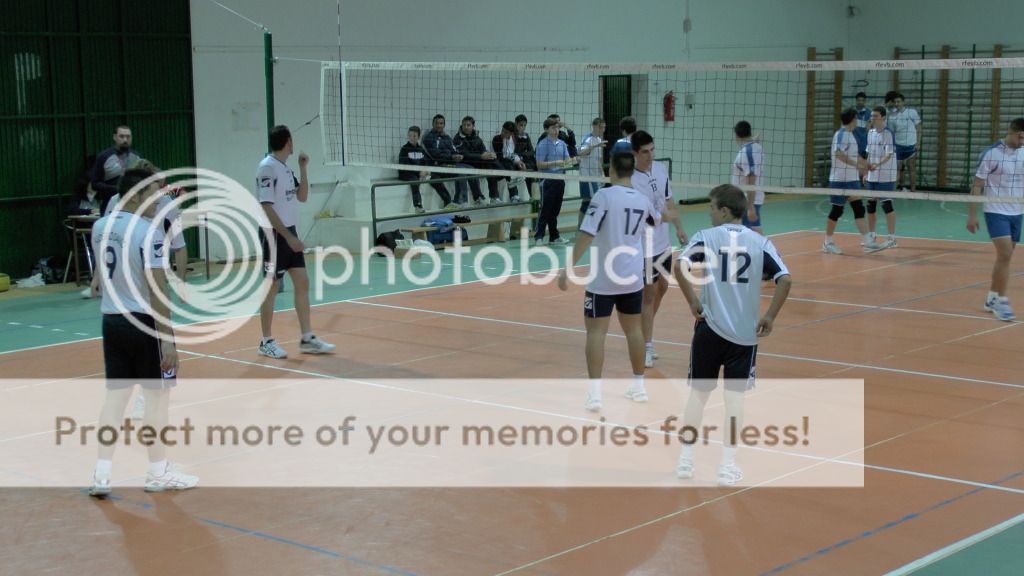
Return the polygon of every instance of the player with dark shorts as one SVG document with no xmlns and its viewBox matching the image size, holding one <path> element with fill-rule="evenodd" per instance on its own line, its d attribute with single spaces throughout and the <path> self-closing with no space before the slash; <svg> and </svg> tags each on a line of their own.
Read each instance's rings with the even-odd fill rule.
<svg viewBox="0 0 1024 576">
<path fill-rule="evenodd" d="M 726 430 L 734 421 L 737 428 L 742 428 L 744 393 L 754 385 L 758 338 L 771 334 L 774 320 L 787 298 L 791 283 L 789 272 L 770 240 L 742 225 L 742 216 L 747 209 L 747 198 L 742 189 L 730 184 L 715 187 L 710 194 L 710 213 L 713 227 L 694 234 L 680 258 L 674 275 L 697 321 L 692 345 L 689 377 L 691 392 L 684 416 L 685 425 L 699 429 L 706 404 L 717 384 L 720 371 L 724 368 Z M 735 462 L 736 446 L 726 444 L 718 474 L 718 484 L 733 485 L 743 478 L 742 471 Z M 679 478 L 692 478 L 694 469 L 694 445 L 684 445 L 676 471 Z M 762 280 L 775 280 L 776 289 L 767 312 L 759 318 Z M 707 276 L 699 282 L 705 286 L 698 297 L 690 272 L 694 265 L 707 263 Z"/>
<path fill-rule="evenodd" d="M 145 399 L 144 424 L 160 431 L 168 424 L 169 391 L 176 383 L 177 356 L 167 303 L 167 263 L 164 232 L 150 222 L 157 209 L 158 183 L 150 170 L 130 169 L 121 177 L 118 187 L 123 200 L 115 211 L 94 223 L 92 240 L 95 254 L 99 255 L 97 269 L 101 291 L 103 349 L 107 391 L 97 427 L 120 428 L 134 384 L 141 385 Z M 145 482 L 145 491 L 152 492 L 192 488 L 198 484 L 198 477 L 185 474 L 166 461 L 166 445 L 158 441 L 148 446 L 149 468 Z M 105 497 L 111 493 L 112 459 L 115 445 L 100 443 L 90 496 Z"/>
<path fill-rule="evenodd" d="M 276 359 L 287 358 L 287 353 L 273 337 L 271 333 L 275 299 L 285 272 L 289 273 L 294 289 L 294 303 L 301 330 L 300 352 L 315 354 L 329 353 L 336 347 L 314 335 L 311 328 L 309 293 L 309 279 L 305 268 L 304 245 L 297 235 L 298 203 L 307 201 L 309 191 L 307 169 L 309 158 L 303 151 L 299 153 L 300 182 L 286 162 L 293 152 L 291 133 L 286 126 L 275 126 L 270 133 L 271 153 L 264 158 L 257 170 L 258 198 L 273 229 L 273 247 L 263 231 L 260 236 L 265 273 L 272 278 L 272 283 L 260 310 L 262 337 L 258 349 L 258 354 Z"/>
<path fill-rule="evenodd" d="M 646 225 L 660 222 L 664 214 L 656 210 L 646 195 L 630 187 L 635 162 L 633 154 L 621 152 L 613 155 L 610 167 L 611 186 L 601 189 L 593 196 L 576 238 L 572 258 L 559 276 L 559 289 L 567 290 L 569 269 L 594 245 L 591 255 L 593 278 L 587 286 L 583 306 L 587 334 L 586 357 L 590 381 L 585 407 L 589 411 L 598 411 L 602 408 L 601 381 L 604 359 L 604 345 L 613 310 L 617 310 L 620 324 L 626 337 L 634 381 L 626 390 L 626 397 L 636 402 L 646 402 L 648 398 L 644 383 L 644 345 L 642 325 L 644 258 L 644 233 Z M 678 211 L 670 204 L 663 213 L 670 218 L 678 218 Z"/>
</svg>

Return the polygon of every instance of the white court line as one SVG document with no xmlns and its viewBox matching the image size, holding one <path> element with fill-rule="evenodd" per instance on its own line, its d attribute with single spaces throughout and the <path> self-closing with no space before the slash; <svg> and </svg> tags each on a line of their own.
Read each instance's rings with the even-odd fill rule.
<svg viewBox="0 0 1024 576">
<path fill-rule="evenodd" d="M 1020 514 L 1001 523 L 951 544 L 928 555 L 887 573 L 885 576 L 903 576 L 917 571 L 984 540 L 997 535 L 1015 526 L 1024 522 L 1024 514 Z"/>
<path fill-rule="evenodd" d="M 997 381 L 962 377 L 944 374 L 894 368 L 881 367 L 870 365 L 783 354 L 759 351 L 758 356 L 768 357 L 840 366 L 848 368 L 857 368 L 910 375 L 914 375 L 974 383 L 994 385 L 1018 389 L 1024 389 L 1024 384 L 1016 384 Z M 585 329 L 524 322 L 464 314 L 432 310 L 380 303 L 352 301 L 361 305 L 435 314 L 443 316 L 552 330 L 585 334 Z M 656 343 L 689 348 L 689 344 L 665 340 L 655 339 Z M 625 338 L 622 334 L 609 332 L 608 336 L 619 338 Z"/>
<path fill-rule="evenodd" d="M 876 305 L 806 298 L 789 296 L 786 301 L 791 301 L 831 305 L 853 307 L 919 314 L 958 318 L 981 320 L 986 321 L 990 320 L 997 321 L 995 317 L 989 313 L 974 315 L 911 309 L 891 306 L 887 305 Z M 1009 324 L 1024 323 L 1024 321 L 1016 320 L 1006 323 Z M 762 298 L 771 298 L 772 294 L 762 294 Z"/>
</svg>

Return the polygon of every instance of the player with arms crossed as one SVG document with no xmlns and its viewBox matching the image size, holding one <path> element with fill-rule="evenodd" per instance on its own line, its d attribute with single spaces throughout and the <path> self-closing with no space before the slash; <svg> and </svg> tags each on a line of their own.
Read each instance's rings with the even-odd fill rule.
<svg viewBox="0 0 1024 576">
<path fill-rule="evenodd" d="M 645 342 L 645 367 L 653 367 L 657 355 L 653 346 L 654 319 L 663 298 L 668 289 L 667 275 L 672 274 L 672 244 L 669 234 L 669 221 L 675 228 L 677 237 L 681 245 L 686 244 L 687 238 L 677 210 L 674 215 L 651 227 L 653 240 L 645 243 L 645 280 L 643 310 L 643 330 Z M 664 164 L 654 161 L 654 139 L 647 131 L 637 131 L 631 137 L 632 151 L 636 158 L 636 167 L 631 180 L 633 188 L 646 195 L 658 213 L 666 213 L 665 207 L 673 203 L 673 197 L 669 182 L 669 174 Z"/>
<path fill-rule="evenodd" d="M 996 260 L 993 266 L 990 289 L 984 304 L 984 309 L 992 312 L 999 320 L 1012 321 L 1016 317 L 1009 303 L 1008 292 L 1011 260 L 1016 244 L 1020 242 L 1024 204 L 998 201 L 1004 198 L 1024 199 L 1024 116 L 1011 121 L 1006 136 L 983 152 L 979 160 L 971 192 L 972 196 L 983 194 L 991 200 L 984 204 L 984 215 L 989 234 L 996 251 Z M 968 206 L 967 228 L 972 234 L 977 231 L 976 203 Z"/>
<path fill-rule="evenodd" d="M 123 199 L 119 209 L 97 221 L 93 228 L 92 242 L 99 261 L 97 270 L 102 287 L 101 295 L 103 349 L 107 391 L 97 426 L 118 429 L 123 421 L 125 409 L 135 383 L 142 385 L 145 400 L 144 424 L 158 430 L 164 429 L 168 422 L 169 390 L 176 385 L 177 356 L 172 327 L 169 323 L 165 237 L 161 227 L 153 225 L 150 219 L 155 215 L 158 203 L 154 197 L 159 194 L 156 178 L 149 170 L 129 169 L 119 180 L 118 189 Z M 166 461 L 166 446 L 161 442 L 154 442 L 148 447 L 149 467 L 145 482 L 145 491 L 152 492 L 192 488 L 198 484 L 198 478 L 181 472 Z M 115 445 L 100 444 L 90 496 L 104 497 L 110 494 L 112 461 Z"/>
<path fill-rule="evenodd" d="M 559 287 L 564 291 L 568 286 L 568 271 L 594 244 L 596 249 L 591 260 L 593 280 L 588 284 L 584 300 L 584 312 L 587 335 L 586 358 L 590 382 L 585 407 L 589 411 L 599 411 L 602 406 L 601 378 L 603 369 L 605 341 L 612 311 L 617 309 L 619 322 L 626 337 L 634 380 L 626 392 L 626 397 L 637 402 L 646 402 L 648 398 L 644 383 L 644 345 L 641 319 L 644 285 L 644 249 L 645 223 L 658 223 L 662 217 L 645 195 L 630 187 L 635 161 L 631 153 L 621 152 L 613 155 L 610 168 L 612 186 L 600 189 L 593 197 L 575 240 L 572 259 L 559 275 Z M 678 217 L 677 208 L 668 204 L 663 215 L 671 218 Z"/>
<path fill-rule="evenodd" d="M 713 227 L 696 233 L 680 257 L 674 274 L 696 320 L 689 371 L 690 395 L 684 414 L 684 425 L 700 428 L 704 409 L 712 391 L 716 388 L 720 370 L 724 369 L 726 430 L 734 421 L 737 429 L 742 429 L 744 393 L 754 386 L 757 346 L 758 338 L 771 335 L 773 323 L 788 296 L 791 284 L 789 272 L 770 240 L 742 225 L 741 219 L 747 208 L 747 198 L 742 190 L 726 183 L 710 191 L 710 216 Z M 725 445 L 719 469 L 718 483 L 732 486 L 744 476 L 735 461 L 736 445 Z M 677 466 L 677 476 L 683 479 L 692 478 L 694 471 L 694 445 L 688 444 L 683 447 Z M 760 316 L 761 279 L 776 281 L 776 289 L 767 311 Z M 698 297 L 689 272 L 695 264 L 706 264 L 703 290 Z"/>
</svg>

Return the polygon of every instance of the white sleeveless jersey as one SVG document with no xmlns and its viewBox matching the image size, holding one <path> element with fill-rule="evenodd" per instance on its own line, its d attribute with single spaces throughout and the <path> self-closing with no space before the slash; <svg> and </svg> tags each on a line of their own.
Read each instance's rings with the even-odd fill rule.
<svg viewBox="0 0 1024 576">
<path fill-rule="evenodd" d="M 149 285 L 146 278 L 145 269 L 164 269 L 168 268 L 164 232 L 161 227 L 155 227 L 150 220 L 130 212 L 116 211 L 93 224 L 92 243 L 101 285 L 101 311 L 105 314 L 122 314 L 133 313 L 152 314 Z"/>
<path fill-rule="evenodd" d="M 635 170 L 631 179 L 633 188 L 647 196 L 656 212 L 662 214 L 667 203 L 672 201 L 672 196 L 667 168 L 661 163 L 654 161 L 649 172 Z M 646 254 L 646 258 L 655 258 L 671 248 L 671 242 L 668 223 L 660 223 L 653 227 L 653 248 L 652 253 Z"/>
<path fill-rule="evenodd" d="M 761 282 L 763 278 L 777 279 L 790 273 L 770 240 L 742 225 L 730 223 L 699 231 L 691 239 L 679 260 L 687 266 L 702 262 L 706 268 L 703 288 L 700 297 L 707 323 L 720 336 L 737 344 L 747 346 L 757 344 L 757 325 L 760 319 Z"/>
</svg>

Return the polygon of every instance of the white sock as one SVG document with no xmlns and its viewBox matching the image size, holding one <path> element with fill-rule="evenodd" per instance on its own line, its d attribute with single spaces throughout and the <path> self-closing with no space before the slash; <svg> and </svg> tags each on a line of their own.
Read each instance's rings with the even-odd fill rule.
<svg viewBox="0 0 1024 576">
<path fill-rule="evenodd" d="M 722 461 L 722 465 L 729 465 L 734 464 L 737 449 L 736 446 L 724 446 L 723 449 Z"/>
<path fill-rule="evenodd" d="M 826 243 L 833 243 L 833 236 L 831 235 L 826 235 Z"/>
<path fill-rule="evenodd" d="M 634 374 L 634 380 L 633 387 L 637 389 L 644 390 L 644 375 L 640 374 L 638 375 Z"/>
<path fill-rule="evenodd" d="M 868 233 L 863 235 L 863 240 L 866 242 L 871 242 L 873 233 Z"/>
<path fill-rule="evenodd" d="M 106 459 L 97 459 L 95 471 L 97 475 L 105 475 L 110 476 L 112 469 L 112 460 Z"/>
<path fill-rule="evenodd" d="M 653 348 L 653 341 L 647 341 L 645 344 L 645 348 L 649 350 L 652 350 Z"/>
<path fill-rule="evenodd" d="M 888 239 L 894 241 L 895 241 L 896 237 L 897 236 L 893 233 L 888 235 Z"/>
<path fill-rule="evenodd" d="M 304 332 L 301 337 L 302 341 L 305 342 L 309 342 L 314 335 L 313 332 Z"/>
<path fill-rule="evenodd" d="M 167 460 L 166 459 L 156 462 L 150 462 L 149 467 L 149 475 L 157 477 L 163 476 L 166 471 L 167 467 Z"/>
<path fill-rule="evenodd" d="M 989 291 L 987 296 L 986 301 L 990 301 L 995 300 L 1000 296 L 995 292 L 993 291 Z"/>
<path fill-rule="evenodd" d="M 694 444 L 684 444 L 682 448 L 681 457 L 688 459 L 692 461 L 694 458 Z"/>
<path fill-rule="evenodd" d="M 599 377 L 594 379 L 590 379 L 588 385 L 588 390 L 589 394 L 593 397 L 600 397 L 601 395 L 602 381 Z"/>
</svg>

